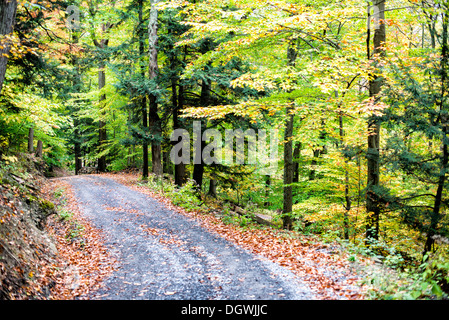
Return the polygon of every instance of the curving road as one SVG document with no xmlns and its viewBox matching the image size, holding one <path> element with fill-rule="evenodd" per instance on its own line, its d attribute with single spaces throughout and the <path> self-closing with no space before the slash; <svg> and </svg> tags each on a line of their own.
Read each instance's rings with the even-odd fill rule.
<svg viewBox="0 0 449 320">
<path fill-rule="evenodd" d="M 119 264 L 118 269 L 106 280 L 102 289 L 90 294 L 89 299 L 117 299 L 126 300 L 135 299 L 158 300 L 166 299 L 191 300 L 296 300 L 315 299 L 315 295 L 309 287 L 288 270 L 263 258 L 248 252 L 232 243 L 200 226 L 197 222 L 167 208 L 163 204 L 156 200 L 105 177 L 85 175 L 66 179 L 72 186 L 82 212 L 94 225 L 105 233 L 107 245 L 116 257 Z"/>
</svg>

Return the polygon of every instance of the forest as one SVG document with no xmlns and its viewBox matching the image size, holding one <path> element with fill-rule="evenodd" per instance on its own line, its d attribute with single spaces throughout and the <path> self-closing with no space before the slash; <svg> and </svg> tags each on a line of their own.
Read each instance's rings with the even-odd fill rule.
<svg viewBox="0 0 449 320">
<path fill-rule="evenodd" d="M 337 242 L 356 253 L 376 257 L 384 265 L 407 277 L 407 291 L 399 280 L 394 288 L 384 283 L 383 298 L 447 298 L 449 294 L 449 219 L 448 215 L 449 123 L 449 0 L 196 0 L 90 0 L 2 0 L 0 8 L 0 172 L 13 167 L 20 153 L 36 153 L 45 163 L 48 177 L 62 170 L 74 175 L 125 172 L 138 175 L 140 182 L 172 197 L 175 204 L 191 208 L 218 207 L 225 212 L 238 212 L 223 219 L 244 227 L 258 219 L 276 229 L 319 237 L 322 241 Z"/>
</svg>

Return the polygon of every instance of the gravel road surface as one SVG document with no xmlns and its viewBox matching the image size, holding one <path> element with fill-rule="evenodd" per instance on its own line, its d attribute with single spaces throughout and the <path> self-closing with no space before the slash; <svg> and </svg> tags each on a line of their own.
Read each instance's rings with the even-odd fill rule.
<svg viewBox="0 0 449 320">
<path fill-rule="evenodd" d="M 117 270 L 105 280 L 104 286 L 98 291 L 90 293 L 89 299 L 115 299 L 128 300 L 135 299 L 158 300 L 166 299 L 189 300 L 298 300 L 315 299 L 313 291 L 289 270 L 241 248 L 201 226 L 194 220 L 168 209 L 160 202 L 146 195 L 133 190 L 108 178 L 84 175 L 66 179 L 72 186 L 82 213 L 96 227 L 102 230 L 106 237 L 106 244 L 111 250 L 118 262 Z"/>
</svg>

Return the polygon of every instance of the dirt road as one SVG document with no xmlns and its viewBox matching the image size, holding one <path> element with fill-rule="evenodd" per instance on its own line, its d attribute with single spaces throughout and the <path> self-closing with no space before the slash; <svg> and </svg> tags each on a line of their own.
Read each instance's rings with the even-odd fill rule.
<svg viewBox="0 0 449 320">
<path fill-rule="evenodd" d="M 83 215 L 106 235 L 106 244 L 112 251 L 118 262 L 118 269 L 106 279 L 103 288 L 90 294 L 89 299 L 141 299 L 158 300 L 162 299 L 205 300 L 217 299 L 248 300 L 294 300 L 315 299 L 313 291 L 289 270 L 243 249 L 202 227 L 194 220 L 168 209 L 156 200 L 105 177 L 85 175 L 67 178 L 73 189 Z"/>
</svg>

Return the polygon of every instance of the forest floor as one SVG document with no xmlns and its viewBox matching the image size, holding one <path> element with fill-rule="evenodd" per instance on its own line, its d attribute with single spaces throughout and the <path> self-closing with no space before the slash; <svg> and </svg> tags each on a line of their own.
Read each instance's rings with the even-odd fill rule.
<svg viewBox="0 0 449 320">
<path fill-rule="evenodd" d="M 73 272 L 65 286 L 72 290 L 61 294 L 60 298 L 91 299 L 138 299 L 157 300 L 162 299 L 231 300 L 283 300 L 364 299 L 364 288 L 359 284 L 363 277 L 358 272 L 359 268 L 335 246 L 325 245 L 301 236 L 266 227 L 241 228 L 231 224 L 225 224 L 218 216 L 186 211 L 171 204 L 167 199 L 155 194 L 148 188 L 137 184 L 138 176 L 131 174 L 104 174 L 64 177 L 49 180 L 46 192 L 54 194 L 59 189 L 64 190 L 65 204 L 84 225 L 82 232 L 71 238 L 81 251 L 92 250 L 91 254 L 79 254 L 79 261 L 75 261 L 74 253 L 64 248 L 64 239 L 59 242 L 58 251 L 73 263 L 67 269 Z"/>
</svg>

